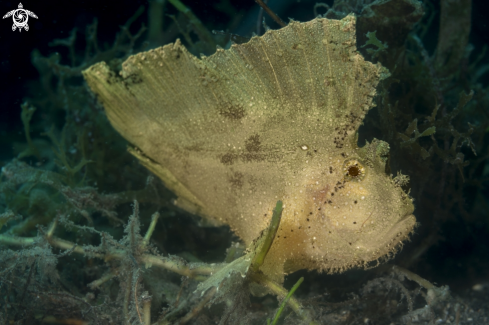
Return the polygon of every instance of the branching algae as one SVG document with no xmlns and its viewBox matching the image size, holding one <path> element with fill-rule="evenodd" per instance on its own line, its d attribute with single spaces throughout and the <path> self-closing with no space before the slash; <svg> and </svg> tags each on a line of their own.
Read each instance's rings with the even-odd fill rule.
<svg viewBox="0 0 489 325">
<path fill-rule="evenodd" d="M 338 272 L 391 256 L 409 235 L 415 225 L 413 200 L 389 174 L 389 145 L 376 139 L 362 148 L 357 147 L 357 132 L 367 112 L 372 108 L 378 82 L 388 76 L 389 72 L 379 64 L 368 63 L 357 51 L 355 36 L 356 17 L 350 15 L 341 20 L 316 19 L 306 23 L 292 22 L 283 28 L 252 39 L 246 44 L 234 45 L 228 50 L 218 49 L 214 55 L 198 59 L 191 54 L 178 42 L 129 57 L 118 74 L 105 63 L 97 64 L 82 72 L 89 86 L 101 101 L 112 124 L 134 147 L 131 151 L 140 161 L 178 195 L 176 204 L 217 224 L 227 224 L 248 245 L 252 244 L 268 226 L 276 201 L 283 200 L 284 208 L 281 223 L 271 247 L 259 271 L 275 281 L 282 282 L 284 274 L 303 269 Z"/>
</svg>

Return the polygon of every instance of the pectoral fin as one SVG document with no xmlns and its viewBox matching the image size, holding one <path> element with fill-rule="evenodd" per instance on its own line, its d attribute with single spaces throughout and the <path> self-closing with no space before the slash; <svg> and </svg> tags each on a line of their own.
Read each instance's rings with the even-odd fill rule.
<svg viewBox="0 0 489 325">
<path fill-rule="evenodd" d="M 162 180 L 167 188 L 174 192 L 178 197 L 174 204 L 192 214 L 201 215 L 204 204 L 175 177 L 168 169 L 145 156 L 142 152 L 130 147 L 128 151 L 134 156 L 149 170 Z"/>
</svg>

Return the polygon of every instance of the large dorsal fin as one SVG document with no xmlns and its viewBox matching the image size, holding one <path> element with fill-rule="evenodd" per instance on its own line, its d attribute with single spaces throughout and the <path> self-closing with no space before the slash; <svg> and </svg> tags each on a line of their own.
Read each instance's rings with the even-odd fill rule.
<svg viewBox="0 0 489 325">
<path fill-rule="evenodd" d="M 313 147 L 324 155 L 337 155 L 339 151 L 356 146 L 354 135 L 371 105 L 378 81 L 389 74 L 387 70 L 364 60 L 356 50 L 355 37 L 355 16 L 348 16 L 341 20 L 316 19 L 306 23 L 291 22 L 286 28 L 268 32 L 261 37 L 254 37 L 246 44 L 234 45 L 228 50 L 218 49 L 214 55 L 200 59 L 189 53 L 179 41 L 150 51 L 131 56 L 124 64 L 120 74 L 111 71 L 105 63 L 98 63 L 83 72 L 90 87 L 99 97 L 113 126 L 131 143 L 139 149 L 144 163 L 183 199 L 188 210 L 210 217 L 219 222 L 227 223 L 248 243 L 268 224 L 266 218 L 249 225 L 245 219 L 247 215 L 261 214 L 264 206 L 273 207 L 277 199 L 283 195 L 285 180 L 289 179 L 305 166 L 305 159 L 300 148 Z"/>
</svg>

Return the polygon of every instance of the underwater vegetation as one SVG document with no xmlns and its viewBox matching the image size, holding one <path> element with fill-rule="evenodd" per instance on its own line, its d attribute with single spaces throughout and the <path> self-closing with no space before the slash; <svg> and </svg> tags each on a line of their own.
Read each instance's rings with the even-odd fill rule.
<svg viewBox="0 0 489 325">
<path fill-rule="evenodd" d="M 365 0 L 340 0 L 323 3 L 281 1 L 258 2 L 247 14 L 238 14 L 231 1 L 221 1 L 216 8 L 232 18 L 226 30 L 216 32 L 203 13 L 178 0 L 152 1 L 138 9 L 108 44 L 98 40 L 97 19 L 83 31 L 73 29 L 68 38 L 53 40 L 52 45 L 67 50 L 45 56 L 35 49 L 30 56 L 40 76 L 20 105 L 23 141 L 12 143 L 15 155 L 0 162 L 0 324 L 470 324 L 487 324 L 488 270 L 488 173 L 488 47 L 471 45 L 471 1 Z M 452 250 L 467 258 L 453 257 L 445 252 Z M 297 21 L 283 19 L 297 12 Z"/>
</svg>

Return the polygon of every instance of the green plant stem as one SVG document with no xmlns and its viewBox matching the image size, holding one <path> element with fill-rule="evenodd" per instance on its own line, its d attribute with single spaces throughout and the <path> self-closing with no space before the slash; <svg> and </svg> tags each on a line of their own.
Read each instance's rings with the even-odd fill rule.
<svg viewBox="0 0 489 325">
<path fill-rule="evenodd" d="M 192 26 L 193 26 L 195 31 L 199 36 L 208 46 L 210 50 L 214 51 L 216 47 L 215 41 L 212 35 L 197 17 L 193 13 L 190 9 L 186 7 L 183 3 L 178 0 L 168 0 L 171 4 L 187 18 Z"/>
<path fill-rule="evenodd" d="M 123 313 L 125 324 L 130 324 L 129 307 L 130 297 L 131 291 L 131 287 L 132 283 L 129 281 L 127 281 L 125 291 L 123 307 Z M 128 278 L 132 278 L 132 274 L 131 273 L 131 277 Z M 137 300 L 135 303 L 137 304 Z"/>
<path fill-rule="evenodd" d="M 143 313 L 144 325 L 151 325 L 151 299 L 152 298 L 148 297 L 147 298 L 143 300 Z"/>
<path fill-rule="evenodd" d="M 26 140 L 28 144 L 31 153 L 36 156 L 36 157 L 40 162 L 41 158 L 39 151 L 38 151 L 36 146 L 34 145 L 30 136 L 30 122 L 34 113 L 37 109 L 35 107 L 31 106 L 26 102 L 21 105 L 22 110 L 21 115 L 21 119 L 23 123 Z"/>
<path fill-rule="evenodd" d="M 283 297 L 285 298 L 290 294 L 287 290 L 277 283 L 271 280 L 267 277 L 261 273 L 257 272 L 252 272 L 250 275 L 250 279 L 255 282 L 267 288 L 279 297 Z M 310 315 L 306 312 L 302 310 L 302 307 L 298 300 L 291 296 L 286 302 L 293 311 L 305 321 L 307 321 L 309 325 L 318 325 L 318 322 L 312 321 Z"/>
<path fill-rule="evenodd" d="M 302 276 L 292 288 L 287 295 L 284 300 L 283 300 L 277 313 L 273 320 L 272 325 L 275 325 L 278 321 L 279 318 L 285 307 L 285 306 L 292 296 L 297 289 L 303 281 L 304 279 Z"/>
<path fill-rule="evenodd" d="M 160 216 L 161 215 L 157 212 L 152 215 L 152 219 L 145 236 L 142 244 L 144 248 L 146 246 L 147 246 L 151 237 L 152 233 L 153 233 L 157 222 Z"/>
<path fill-rule="evenodd" d="M 203 299 L 199 302 L 197 306 L 196 306 L 188 313 L 182 318 L 179 320 L 178 325 L 182 324 L 182 325 L 187 323 L 191 320 L 195 318 L 205 306 L 212 298 L 216 292 L 218 288 L 214 287 L 208 291 Z"/>
<path fill-rule="evenodd" d="M 23 247 L 28 246 L 35 244 L 36 240 L 36 238 L 30 238 L 14 237 L 10 236 L 0 235 L 0 244 L 1 244 L 9 246 L 19 246 Z"/>
<path fill-rule="evenodd" d="M 148 15 L 148 41 L 156 45 L 162 45 L 161 42 L 163 39 L 164 34 L 163 30 L 164 14 L 164 8 L 165 0 L 153 0 L 149 2 Z"/>
<path fill-rule="evenodd" d="M 279 226 L 280 224 L 283 207 L 282 201 L 277 201 L 275 209 L 273 211 L 272 219 L 271 219 L 265 239 L 259 251 L 255 256 L 253 261 L 251 265 L 251 269 L 253 272 L 257 272 L 259 268 L 264 262 L 266 256 L 273 242 Z"/>
<path fill-rule="evenodd" d="M 271 290 L 275 294 L 279 297 L 285 297 L 288 295 L 288 291 L 284 288 L 264 275 L 260 273 L 252 273 L 251 276 L 251 280 Z M 288 302 L 289 306 L 299 315 L 302 316 L 302 306 L 295 298 L 291 297 Z"/>
<path fill-rule="evenodd" d="M 115 270 L 111 270 L 111 271 L 105 274 L 100 278 L 92 282 L 87 285 L 91 290 L 95 289 L 99 287 L 106 282 L 117 276 L 117 271 Z"/>
<path fill-rule="evenodd" d="M 48 238 L 52 237 L 57 226 L 58 222 L 58 218 L 55 218 L 48 229 L 47 233 L 46 231 L 46 235 Z"/>
<path fill-rule="evenodd" d="M 146 265 L 151 265 L 174 272 L 181 275 L 196 279 L 196 280 L 201 281 L 205 280 L 208 276 L 218 271 L 225 264 L 218 264 L 207 266 L 196 266 L 187 264 L 184 260 L 156 256 L 148 254 L 143 254 L 138 257 L 138 261 Z M 126 257 L 127 253 L 123 250 L 114 250 L 105 254 L 97 253 L 87 250 L 81 246 L 77 246 L 76 244 L 59 238 L 52 237 L 47 239 L 52 246 L 65 250 L 71 250 L 76 253 L 98 258 L 103 259 L 106 261 L 115 260 L 121 260 Z M 0 235 L 0 244 L 12 246 L 22 246 L 22 247 L 34 245 L 38 239 L 37 237 L 25 238 Z"/>
<path fill-rule="evenodd" d="M 393 271 L 398 274 L 407 277 L 408 279 L 417 283 L 421 286 L 428 290 L 436 288 L 436 286 L 432 284 L 432 283 L 416 274 L 406 269 L 399 266 L 394 265 L 392 268 Z"/>
</svg>

